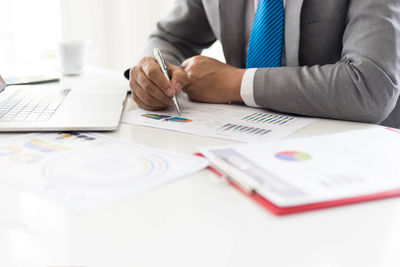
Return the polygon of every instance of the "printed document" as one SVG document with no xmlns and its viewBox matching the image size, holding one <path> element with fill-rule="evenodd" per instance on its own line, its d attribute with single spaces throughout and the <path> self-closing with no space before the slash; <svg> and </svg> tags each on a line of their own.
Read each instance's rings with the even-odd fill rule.
<svg viewBox="0 0 400 267">
<path fill-rule="evenodd" d="M 165 152 L 124 142 L 101 135 L 89 133 L 40 133 L 25 135 L 10 139 L 0 141 L 0 183 L 27 190 L 56 201 L 73 210 L 90 210 L 112 202 L 175 180 L 200 170 L 208 165 L 207 160 L 197 157 Z"/>
<path fill-rule="evenodd" d="M 184 94 L 178 99 L 181 109 L 181 116 L 178 116 L 176 112 L 172 107 L 168 111 L 155 112 L 151 112 L 140 109 L 135 109 L 128 111 L 123 115 L 122 122 L 125 123 L 158 128 L 198 135 L 225 139 L 247 143 L 269 141 L 282 139 L 310 124 L 316 119 L 305 118 L 280 114 L 267 111 L 261 109 L 251 108 L 239 105 L 217 104 L 209 104 L 190 102 Z"/>
</svg>

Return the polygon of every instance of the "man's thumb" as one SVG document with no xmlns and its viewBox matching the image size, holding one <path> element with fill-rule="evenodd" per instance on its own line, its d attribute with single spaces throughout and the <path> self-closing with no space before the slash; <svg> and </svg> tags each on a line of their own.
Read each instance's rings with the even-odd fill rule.
<svg viewBox="0 0 400 267">
<path fill-rule="evenodd" d="M 185 71 L 180 67 L 172 65 L 171 66 L 170 64 L 171 82 L 174 87 L 176 91 L 176 93 L 179 93 L 188 83 L 188 77 Z"/>
</svg>

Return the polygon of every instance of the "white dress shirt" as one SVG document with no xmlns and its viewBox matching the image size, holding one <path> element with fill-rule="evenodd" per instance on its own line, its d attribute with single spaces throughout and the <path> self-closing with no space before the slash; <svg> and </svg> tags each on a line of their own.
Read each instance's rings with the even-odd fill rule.
<svg viewBox="0 0 400 267">
<path fill-rule="evenodd" d="M 256 107 L 260 107 L 256 103 L 254 97 L 254 79 L 257 68 L 247 69 L 243 77 L 240 91 L 242 99 L 247 106 Z M 245 32 L 246 47 L 244 57 L 247 57 L 247 53 L 250 36 L 253 22 L 258 5 L 259 0 L 255 0 L 253 1 L 248 1 L 246 8 L 246 15 L 245 19 L 246 23 Z M 284 4 L 286 8 L 286 0 L 284 0 Z"/>
</svg>

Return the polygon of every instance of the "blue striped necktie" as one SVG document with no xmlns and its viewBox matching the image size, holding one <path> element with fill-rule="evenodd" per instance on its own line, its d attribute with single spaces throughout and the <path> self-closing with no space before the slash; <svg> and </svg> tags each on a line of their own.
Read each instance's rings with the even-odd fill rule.
<svg viewBox="0 0 400 267">
<path fill-rule="evenodd" d="M 246 68 L 265 68 L 280 67 L 281 65 L 283 44 L 284 26 L 284 9 L 283 0 L 259 0 L 259 1 L 252 28 L 250 38 L 247 56 Z"/>
</svg>

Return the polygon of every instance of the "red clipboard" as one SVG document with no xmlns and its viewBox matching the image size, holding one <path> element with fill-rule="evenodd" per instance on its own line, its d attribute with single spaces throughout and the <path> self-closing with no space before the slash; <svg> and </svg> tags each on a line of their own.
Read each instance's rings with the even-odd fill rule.
<svg viewBox="0 0 400 267">
<path fill-rule="evenodd" d="M 248 197 L 263 207 L 271 212 L 276 215 L 281 216 L 323 209 L 336 207 L 353 204 L 370 201 L 400 196 L 400 188 L 394 190 L 372 194 L 355 197 L 315 203 L 295 206 L 287 207 L 280 207 L 274 204 L 260 195 L 256 193 L 249 193 L 241 188 L 240 186 L 229 179 L 226 180 L 230 183 L 229 184 Z M 208 169 L 221 178 L 226 178 L 226 176 L 213 167 L 209 165 Z M 198 156 L 204 157 L 201 153 L 194 154 Z"/>
</svg>

